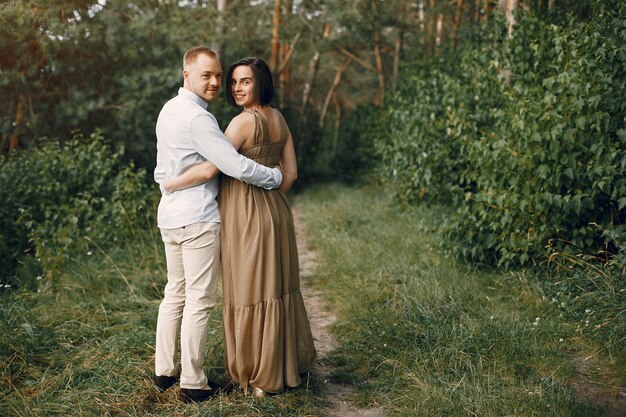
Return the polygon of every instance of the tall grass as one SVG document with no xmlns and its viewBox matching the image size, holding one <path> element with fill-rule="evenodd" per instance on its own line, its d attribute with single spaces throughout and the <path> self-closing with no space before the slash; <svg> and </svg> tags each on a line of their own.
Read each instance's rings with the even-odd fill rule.
<svg viewBox="0 0 626 417">
<path fill-rule="evenodd" d="M 324 293 L 340 319 L 334 328 L 339 347 L 330 355 L 333 381 L 357 387 L 355 401 L 361 405 L 382 404 L 387 415 L 410 416 L 592 416 L 604 414 L 601 406 L 579 398 L 571 387 L 577 381 L 580 364 L 587 364 L 601 385 L 612 374 L 614 386 L 623 387 L 623 365 L 617 353 L 624 350 L 619 317 L 624 313 L 619 281 L 603 280 L 602 297 L 590 289 L 571 291 L 581 285 L 583 279 L 564 276 L 546 285 L 539 272 L 496 273 L 459 265 L 441 247 L 439 227 L 446 218 L 446 209 L 421 207 L 402 209 L 381 189 L 327 186 L 305 191 L 295 199 L 305 217 L 310 242 L 318 249 L 320 265 L 317 274 L 306 281 Z M 151 207 L 145 211 L 146 220 L 129 224 L 128 238 L 111 249 L 89 245 L 90 251 L 70 254 L 70 260 L 39 292 L 5 291 L 0 297 L 0 416 L 327 416 L 329 404 L 320 395 L 322 381 L 312 372 L 298 389 L 259 401 L 238 390 L 201 404 L 184 404 L 177 399 L 177 388 L 159 395 L 151 385 L 156 317 L 166 273 L 163 250 Z M 210 378 L 225 383 L 220 308 L 211 313 L 206 369 Z"/>
<path fill-rule="evenodd" d="M 207 416 L 324 415 L 324 404 L 307 386 L 311 387 L 317 383 L 313 374 L 308 377 L 302 387 L 266 401 L 259 401 L 238 391 L 201 404 L 184 404 L 178 398 L 176 388 L 159 395 L 151 384 L 157 311 L 166 277 L 166 270 L 161 239 L 156 226 L 145 228 L 142 224 L 129 224 L 131 238 L 122 242 L 114 249 L 97 248 L 85 253 L 73 253 L 71 259 L 53 280 L 53 284 L 36 292 L 7 292 L 0 296 L 0 416 Z M 221 311 L 217 307 L 210 316 L 206 370 L 209 378 L 223 383 L 227 382 L 223 362 Z M 145 224 L 157 225 L 154 218 L 147 218 Z M 156 208 L 152 207 L 147 213 L 154 213 Z"/>
<path fill-rule="evenodd" d="M 382 403 L 389 415 L 442 416 L 476 415 L 481 416 L 587 416 L 602 415 L 604 409 L 590 400 L 579 399 L 570 384 L 577 379 L 576 369 L 581 356 L 602 358 L 602 372 L 617 378 L 624 369 L 613 354 L 624 347 L 623 335 L 613 338 L 607 347 L 602 345 L 602 339 L 585 338 L 578 328 L 578 320 L 556 309 L 546 281 L 546 270 L 500 273 L 460 265 L 446 252 L 441 249 L 439 227 L 446 220 L 446 209 L 421 207 L 402 209 L 384 192 L 377 188 L 356 189 L 334 186 L 306 193 L 300 201 L 311 238 L 323 261 L 317 285 L 332 296 L 340 321 L 334 326 L 340 345 L 332 356 L 335 381 L 357 385 L 361 404 Z M 614 298 L 612 307 L 623 312 L 623 296 Z M 612 292 L 619 291 L 619 286 L 613 283 Z"/>
</svg>

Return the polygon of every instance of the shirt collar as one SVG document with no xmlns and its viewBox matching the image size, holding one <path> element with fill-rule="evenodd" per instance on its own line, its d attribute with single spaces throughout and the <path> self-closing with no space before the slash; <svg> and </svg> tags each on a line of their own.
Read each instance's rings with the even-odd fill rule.
<svg viewBox="0 0 626 417">
<path fill-rule="evenodd" d="M 207 109 L 209 103 L 191 91 L 183 87 L 180 87 L 178 93 L 180 95 L 182 95 L 188 98 L 204 108 L 205 109 Z"/>
</svg>

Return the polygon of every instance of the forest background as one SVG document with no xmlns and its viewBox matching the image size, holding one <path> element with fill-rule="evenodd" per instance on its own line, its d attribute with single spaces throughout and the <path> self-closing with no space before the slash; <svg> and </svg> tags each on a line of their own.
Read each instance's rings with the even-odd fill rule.
<svg viewBox="0 0 626 417">
<path fill-rule="evenodd" d="M 105 253 L 130 243 L 151 226 L 158 196 L 151 180 L 156 155 L 154 125 L 160 108 L 181 86 L 181 56 L 188 47 L 203 43 L 219 51 L 224 68 L 242 56 L 256 55 L 270 62 L 278 92 L 274 104 L 285 114 L 296 144 L 300 173 L 297 192 L 334 180 L 350 185 L 375 184 L 389 191 L 399 211 L 422 206 L 442 209 L 446 216 L 433 229 L 443 237 L 440 250 L 479 270 L 530 272 L 541 284 L 546 298 L 558 294 L 560 313 L 585 324 L 579 333 L 599 347 L 624 385 L 625 318 L 626 224 L 626 2 L 619 0 L 373 0 L 337 1 L 313 0 L 126 1 L 50 0 L 43 2 L 8 0 L 0 2 L 0 193 L 0 278 L 6 329 L 22 329 L 24 333 L 2 342 L 0 353 L 8 358 L 2 376 L 19 385 L 19 370 L 29 361 L 28 346 L 21 340 L 30 330 L 11 321 L 17 298 L 58 290 L 58 275 L 81 254 Z M 208 107 L 224 127 L 236 112 L 221 98 Z"/>
</svg>

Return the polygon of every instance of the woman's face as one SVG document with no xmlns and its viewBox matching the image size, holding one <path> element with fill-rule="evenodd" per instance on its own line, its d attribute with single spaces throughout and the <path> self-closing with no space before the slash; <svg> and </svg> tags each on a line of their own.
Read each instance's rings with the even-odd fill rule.
<svg viewBox="0 0 626 417">
<path fill-rule="evenodd" d="M 256 104 L 255 93 L 255 81 L 254 74 L 250 67 L 246 65 L 239 65 L 232 71 L 232 80 L 231 91 L 237 105 L 246 108 L 248 108 Z"/>
</svg>

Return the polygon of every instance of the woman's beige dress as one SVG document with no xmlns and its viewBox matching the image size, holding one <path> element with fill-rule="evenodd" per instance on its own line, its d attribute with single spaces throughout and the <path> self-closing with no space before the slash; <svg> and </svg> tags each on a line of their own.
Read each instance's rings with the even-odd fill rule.
<svg viewBox="0 0 626 417">
<path fill-rule="evenodd" d="M 299 267 L 292 213 L 284 194 L 277 190 L 268 191 L 223 175 L 220 181 L 219 201 L 221 217 L 221 251 L 223 282 L 223 315 L 225 354 L 225 365 L 233 381 L 239 383 L 246 389 L 250 385 L 268 392 L 277 392 L 300 385 L 302 373 L 310 369 L 316 356 L 310 327 L 299 286 Z M 269 139 L 267 123 L 261 114 L 253 110 L 246 110 L 255 116 L 254 146 L 240 148 L 239 152 L 261 164 L 272 167 L 279 163 L 287 131 L 282 116 L 281 137 Z"/>
</svg>

